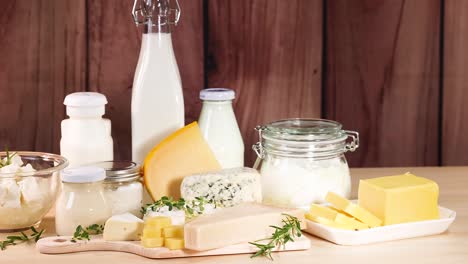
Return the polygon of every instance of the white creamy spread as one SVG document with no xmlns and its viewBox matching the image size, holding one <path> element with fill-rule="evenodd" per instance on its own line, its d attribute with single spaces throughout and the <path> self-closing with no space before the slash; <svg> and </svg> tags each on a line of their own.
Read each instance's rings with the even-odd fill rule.
<svg viewBox="0 0 468 264">
<path fill-rule="evenodd" d="M 42 179 L 38 177 L 23 177 L 19 176 L 15 178 L 11 177 L 11 173 L 25 173 L 36 171 L 30 164 L 24 164 L 20 156 L 14 154 L 10 160 L 11 164 L 4 166 L 0 168 L 0 228 L 12 228 L 23 227 L 34 224 L 45 212 L 46 208 L 50 208 L 44 205 L 53 202 L 53 195 L 49 195 L 49 188 L 47 178 Z M 6 157 L 1 163 L 6 164 Z"/>
<path fill-rule="evenodd" d="M 135 182 L 122 184 L 122 185 L 107 183 L 104 186 L 104 191 L 106 198 L 108 202 L 112 208 L 112 215 L 118 215 L 123 214 L 128 212 L 132 214 L 137 216 L 141 216 L 140 211 L 142 205 L 143 195 L 143 187 L 140 181 Z"/>
</svg>

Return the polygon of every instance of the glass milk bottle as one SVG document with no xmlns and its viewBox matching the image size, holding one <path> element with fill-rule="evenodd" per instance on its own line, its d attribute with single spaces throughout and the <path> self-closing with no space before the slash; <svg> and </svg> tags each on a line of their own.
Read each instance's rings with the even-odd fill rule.
<svg viewBox="0 0 468 264">
<path fill-rule="evenodd" d="M 171 27 L 177 23 L 180 15 L 179 8 L 177 1 L 161 0 L 135 0 L 133 11 L 134 20 L 137 25 L 144 25 L 144 30 L 139 58 L 134 78 L 131 105 L 132 141 L 132 160 L 141 164 L 150 150 L 167 136 L 176 130 L 184 126 L 184 103 L 180 76 L 172 45 L 171 32 Z M 169 5 L 173 3 L 177 4 L 175 8 Z"/>
<path fill-rule="evenodd" d="M 105 198 L 103 187 L 103 182 L 106 176 L 104 168 L 92 167 L 82 167 L 78 168 L 64 170 L 62 176 L 63 188 L 56 205 L 56 233 L 59 235 L 73 235 L 76 227 L 80 225 L 84 228 L 95 224 L 104 225 L 105 221 L 112 216 L 112 211 Z"/>
<path fill-rule="evenodd" d="M 231 102 L 235 99 L 235 93 L 232 89 L 218 88 L 211 88 L 200 91 L 200 98 L 203 102 L 203 104 L 199 120 L 199 125 L 204 137 L 208 143 L 222 167 L 223 168 L 244 167 L 244 145 L 240 130 L 238 126 Z"/>
<path fill-rule="evenodd" d="M 61 155 L 67 158 L 71 167 L 76 167 L 87 164 L 102 161 L 113 160 L 113 140 L 111 136 L 111 123 L 109 119 L 102 118 L 105 112 L 105 104 L 107 104 L 107 99 L 103 94 L 92 92 L 80 92 L 70 94 L 65 97 L 64 103 L 66 106 L 66 112 L 69 118 L 62 121 L 61 126 L 61 132 L 60 151 Z"/>
</svg>

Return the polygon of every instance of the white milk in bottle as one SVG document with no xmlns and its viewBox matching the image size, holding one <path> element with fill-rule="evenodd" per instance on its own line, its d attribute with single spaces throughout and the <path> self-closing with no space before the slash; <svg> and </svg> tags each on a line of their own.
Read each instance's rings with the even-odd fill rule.
<svg viewBox="0 0 468 264">
<path fill-rule="evenodd" d="M 232 89 L 218 88 L 203 89 L 200 93 L 200 98 L 203 102 L 203 104 L 199 120 L 199 125 L 203 135 L 223 169 L 229 168 L 244 167 L 244 145 L 240 130 L 232 106 L 232 102 L 235 98 L 235 93 Z"/>
<path fill-rule="evenodd" d="M 181 81 L 179 72 L 172 45 L 171 32 L 171 26 L 177 22 L 179 17 L 178 2 L 175 9 L 169 5 L 175 1 L 163 0 L 135 0 L 133 13 L 136 24 L 144 24 L 144 31 L 139 58 L 134 78 L 131 105 L 132 139 L 132 160 L 141 164 L 150 150 L 167 136 L 176 130 L 184 126 L 184 104 Z"/>
<path fill-rule="evenodd" d="M 69 118 L 62 121 L 61 126 L 61 132 L 60 151 L 61 155 L 68 159 L 71 167 L 76 167 L 88 164 L 102 161 L 113 160 L 113 140 L 111 136 L 111 123 L 109 119 L 101 118 L 105 113 L 105 104 L 107 104 L 107 99 L 103 94 L 92 92 L 78 92 L 67 95 L 64 101 L 66 108 L 66 112 Z"/>
</svg>

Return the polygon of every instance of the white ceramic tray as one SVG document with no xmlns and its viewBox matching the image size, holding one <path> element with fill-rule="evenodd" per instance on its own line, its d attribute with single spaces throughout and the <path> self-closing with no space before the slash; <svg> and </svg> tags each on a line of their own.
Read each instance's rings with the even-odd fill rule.
<svg viewBox="0 0 468 264">
<path fill-rule="evenodd" d="M 359 231 L 345 230 L 329 227 L 306 219 L 307 225 L 306 232 L 339 245 L 361 245 L 410 238 L 433 235 L 442 233 L 446 231 L 455 219 L 456 215 L 456 212 L 446 208 L 439 206 L 440 219 L 384 226 Z"/>
</svg>

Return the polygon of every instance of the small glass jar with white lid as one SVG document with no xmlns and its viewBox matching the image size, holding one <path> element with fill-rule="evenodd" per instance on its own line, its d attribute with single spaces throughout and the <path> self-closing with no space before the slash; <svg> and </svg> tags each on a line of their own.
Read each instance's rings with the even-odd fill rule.
<svg viewBox="0 0 468 264">
<path fill-rule="evenodd" d="M 95 166 L 102 168 L 106 171 L 106 178 L 104 182 L 104 193 L 108 203 L 112 210 L 112 215 L 117 215 L 127 213 L 131 213 L 136 216 L 141 216 L 140 210 L 143 204 L 143 199 L 144 189 L 141 180 L 141 168 L 137 163 L 130 161 L 105 161 L 93 164 Z"/>
<path fill-rule="evenodd" d="M 349 197 L 351 192 L 351 182 L 349 168 L 344 153 L 348 151 L 355 151 L 359 145 L 359 136 L 357 132 L 343 130 L 341 124 L 334 121 L 322 119 L 287 119 L 273 122 L 263 126 L 257 126 L 256 130 L 259 132 L 260 141 L 252 147 L 259 157 L 254 167 L 260 169 L 262 186 L 263 203 L 291 207 L 308 207 L 312 203 L 325 203 L 325 197 L 329 190 L 345 197 Z"/>
<path fill-rule="evenodd" d="M 111 209 L 108 204 L 104 195 L 103 186 L 103 182 L 105 178 L 105 173 L 104 169 L 96 167 L 77 167 L 79 168 L 67 169 L 62 172 L 62 191 L 57 201 L 55 222 L 56 226 L 56 233 L 59 235 L 73 235 L 76 229 L 76 227 L 80 225 L 85 228 L 93 224 L 104 225 L 105 221 L 111 217 Z"/>
</svg>

